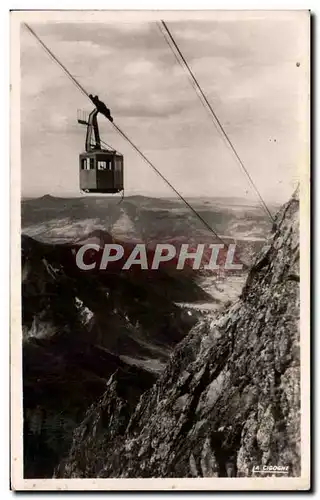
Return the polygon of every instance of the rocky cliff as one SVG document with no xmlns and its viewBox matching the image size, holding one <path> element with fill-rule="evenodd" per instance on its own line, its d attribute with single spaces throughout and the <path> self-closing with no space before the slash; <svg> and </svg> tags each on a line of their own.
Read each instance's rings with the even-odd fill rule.
<svg viewBox="0 0 320 500">
<path fill-rule="evenodd" d="M 117 394 L 125 400 L 132 413 L 142 393 L 152 386 L 158 374 L 163 368 L 173 348 L 190 330 L 197 321 L 197 311 L 190 315 L 174 303 L 206 296 L 206 293 L 188 276 L 156 271 L 153 277 L 143 272 L 81 272 L 75 265 L 72 245 L 46 244 L 22 235 L 22 287 L 23 363 L 24 448 L 24 474 L 26 478 L 52 477 L 54 469 L 71 446 L 73 429 L 81 423 L 89 406 L 105 392 L 107 382 L 112 374 L 117 382 Z"/>
<path fill-rule="evenodd" d="M 276 226 L 269 242 L 256 259 L 239 300 L 218 316 L 202 319 L 175 348 L 165 369 L 154 385 L 141 396 L 133 412 L 127 400 L 119 395 L 116 376 L 111 376 L 105 393 L 88 411 L 84 420 L 75 430 L 70 451 L 54 473 L 56 477 L 230 477 L 251 476 L 253 465 L 278 465 L 289 466 L 289 476 L 300 475 L 300 432 L 299 299 L 299 201 L 296 193 L 277 215 Z"/>
</svg>

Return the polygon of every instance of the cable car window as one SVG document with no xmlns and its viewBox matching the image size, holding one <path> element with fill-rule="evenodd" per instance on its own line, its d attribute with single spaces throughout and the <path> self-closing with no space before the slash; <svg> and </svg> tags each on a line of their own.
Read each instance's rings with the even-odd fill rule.
<svg viewBox="0 0 320 500">
<path fill-rule="evenodd" d="M 81 169 L 84 170 L 94 170 L 95 166 L 94 165 L 94 158 L 85 158 L 81 160 Z"/>
<path fill-rule="evenodd" d="M 111 170 L 111 163 L 110 161 L 106 162 L 108 161 L 98 161 L 98 170 Z"/>
<path fill-rule="evenodd" d="M 90 168 L 89 160 L 90 159 L 86 158 L 84 159 L 83 159 L 81 163 L 83 171 L 84 170 L 89 170 Z"/>
<path fill-rule="evenodd" d="M 106 162 L 104 161 L 98 161 L 98 170 L 106 170 Z"/>
</svg>

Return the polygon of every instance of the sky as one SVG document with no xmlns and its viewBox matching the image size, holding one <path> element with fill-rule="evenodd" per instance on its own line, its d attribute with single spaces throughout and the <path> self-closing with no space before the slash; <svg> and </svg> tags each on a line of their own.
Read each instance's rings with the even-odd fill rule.
<svg viewBox="0 0 320 500">
<path fill-rule="evenodd" d="M 201 103 L 186 73 L 177 62 L 156 22 L 127 22 L 126 18 L 116 22 L 29 22 L 35 32 L 89 93 L 98 94 L 110 109 L 117 124 L 181 193 L 188 197 L 256 197 L 232 152 L 215 126 L 209 113 Z M 307 18 L 304 13 L 271 15 L 222 16 L 208 20 L 173 20 L 167 23 L 170 30 L 265 201 L 280 203 L 287 201 L 297 185 L 305 156 L 305 127 L 309 40 L 306 35 Z M 21 159 L 23 196 L 41 196 L 47 193 L 57 196 L 79 196 L 78 156 L 84 149 L 85 129 L 77 123 L 77 109 L 91 111 L 90 101 L 78 90 L 26 29 L 21 26 Z M 125 189 L 127 194 L 145 194 L 155 196 L 173 196 L 169 188 L 116 132 L 110 123 L 100 118 L 101 137 L 124 155 L 125 169 Z"/>
</svg>

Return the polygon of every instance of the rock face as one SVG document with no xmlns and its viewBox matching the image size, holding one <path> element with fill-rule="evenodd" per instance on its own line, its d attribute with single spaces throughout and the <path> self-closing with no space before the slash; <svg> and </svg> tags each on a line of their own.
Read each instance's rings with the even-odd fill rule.
<svg viewBox="0 0 320 500">
<path fill-rule="evenodd" d="M 111 377 L 106 391 L 99 401 L 91 406 L 84 420 L 74 432 L 72 448 L 54 473 L 56 477 L 245 477 L 252 476 L 252 468 L 257 465 L 276 465 L 289 466 L 289 476 L 300 476 L 300 400 L 299 317 L 299 202 L 297 193 L 277 214 L 276 227 L 269 243 L 258 256 L 250 272 L 239 301 L 219 316 L 200 321 L 176 347 L 164 371 L 153 386 L 142 395 L 133 411 L 126 399 L 118 395 L 116 378 Z"/>
</svg>

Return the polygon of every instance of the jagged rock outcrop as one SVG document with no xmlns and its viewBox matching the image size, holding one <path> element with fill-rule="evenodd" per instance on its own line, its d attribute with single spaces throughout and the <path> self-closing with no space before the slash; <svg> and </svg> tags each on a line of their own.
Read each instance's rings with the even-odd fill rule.
<svg viewBox="0 0 320 500">
<path fill-rule="evenodd" d="M 56 471 L 56 477 L 230 477 L 251 476 L 253 465 L 278 465 L 289 466 L 289 476 L 300 476 L 300 413 L 299 308 L 299 209 L 298 193 L 279 212 L 269 246 L 265 247 L 258 256 L 250 272 L 239 301 L 219 316 L 201 321 L 176 347 L 165 370 L 153 387 L 142 395 L 131 416 L 124 399 L 118 396 L 114 380 L 110 379 L 108 388 L 104 395 L 88 412 L 86 418 L 76 430 L 69 454 Z"/>
</svg>

